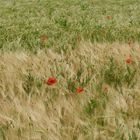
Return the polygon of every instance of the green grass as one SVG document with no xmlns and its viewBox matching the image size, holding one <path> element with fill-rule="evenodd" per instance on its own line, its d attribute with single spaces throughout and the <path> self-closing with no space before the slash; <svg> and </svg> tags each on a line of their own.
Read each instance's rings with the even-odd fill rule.
<svg viewBox="0 0 140 140">
<path fill-rule="evenodd" d="M 129 41 L 140 41 L 140 4 L 139 0 L 86 0 L 88 1 L 80 0 L 31 0 L 0 0 L 0 48 L 5 50 L 11 50 L 24 49 L 34 51 L 41 48 L 48 48 L 53 47 L 56 51 L 60 51 L 60 49 L 66 51 L 68 47 L 73 48 L 78 46 L 80 40 L 91 41 L 92 43 L 101 42 L 123 42 L 127 43 Z M 48 42 L 41 46 L 40 40 L 40 35 L 44 35 L 48 36 Z M 112 19 L 107 19 L 106 16 L 112 16 Z"/>
</svg>

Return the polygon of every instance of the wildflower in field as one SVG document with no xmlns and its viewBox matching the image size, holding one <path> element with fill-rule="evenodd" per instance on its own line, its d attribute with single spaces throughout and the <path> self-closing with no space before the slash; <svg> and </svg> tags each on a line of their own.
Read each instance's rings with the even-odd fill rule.
<svg viewBox="0 0 140 140">
<path fill-rule="evenodd" d="M 113 19 L 112 18 L 112 16 L 109 15 L 105 17 L 108 19 L 109 20 Z"/>
<path fill-rule="evenodd" d="M 132 57 L 130 55 L 126 60 L 127 65 L 128 64 L 131 64 L 132 62 Z"/>
<path fill-rule="evenodd" d="M 57 83 L 57 79 L 53 77 L 49 77 L 51 78 L 48 78 L 48 80 L 45 80 L 44 83 L 48 85 L 53 85 Z"/>
<path fill-rule="evenodd" d="M 81 87 L 78 87 L 76 90 L 77 93 L 79 94 L 83 92 L 85 90 Z"/>
<path fill-rule="evenodd" d="M 40 41 L 41 43 L 45 43 L 48 39 L 49 38 L 45 35 L 41 35 L 43 36 L 40 36 Z"/>
<path fill-rule="evenodd" d="M 105 85 L 102 86 L 102 89 L 104 93 L 107 93 L 109 89 L 109 86 L 105 84 Z"/>
</svg>

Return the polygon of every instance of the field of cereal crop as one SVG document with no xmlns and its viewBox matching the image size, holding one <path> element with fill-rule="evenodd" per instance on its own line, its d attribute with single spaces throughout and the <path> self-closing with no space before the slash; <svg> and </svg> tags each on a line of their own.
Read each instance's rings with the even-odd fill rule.
<svg viewBox="0 0 140 140">
<path fill-rule="evenodd" d="M 0 0 L 0 140 L 140 140 L 140 0 L 23 0 Z"/>
</svg>

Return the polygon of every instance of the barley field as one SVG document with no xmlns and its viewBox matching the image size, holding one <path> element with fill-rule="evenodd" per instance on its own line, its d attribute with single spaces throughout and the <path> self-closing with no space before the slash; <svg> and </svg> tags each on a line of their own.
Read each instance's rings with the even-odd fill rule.
<svg viewBox="0 0 140 140">
<path fill-rule="evenodd" d="M 0 0 L 0 140 L 140 140 L 140 0 L 23 0 Z"/>
</svg>

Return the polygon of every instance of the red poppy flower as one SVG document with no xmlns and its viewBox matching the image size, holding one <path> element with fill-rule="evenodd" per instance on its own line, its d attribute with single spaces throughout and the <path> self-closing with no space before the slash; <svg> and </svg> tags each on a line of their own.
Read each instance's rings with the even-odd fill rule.
<svg viewBox="0 0 140 140">
<path fill-rule="evenodd" d="M 109 86 L 107 85 L 103 85 L 102 90 L 103 88 L 103 92 L 107 93 L 109 89 Z"/>
<path fill-rule="evenodd" d="M 102 90 L 104 93 L 108 93 L 109 89 L 109 85 L 107 84 L 103 84 L 102 86 Z"/>
<path fill-rule="evenodd" d="M 48 80 L 45 80 L 44 83 L 48 85 L 53 85 L 57 83 L 57 79 L 53 77 L 49 77 L 51 78 L 48 78 Z"/>
<path fill-rule="evenodd" d="M 40 36 L 40 40 L 43 44 L 44 43 L 48 40 L 48 37 L 45 35 L 41 35 L 43 36 Z"/>
<path fill-rule="evenodd" d="M 109 15 L 105 17 L 109 20 L 113 19 L 112 18 L 112 16 L 109 16 Z"/>
<path fill-rule="evenodd" d="M 131 64 L 132 63 L 132 59 L 130 55 L 126 60 L 127 65 L 128 64 Z"/>
<path fill-rule="evenodd" d="M 83 92 L 85 90 L 81 87 L 78 87 L 76 90 L 76 91 L 78 94 Z"/>
</svg>

